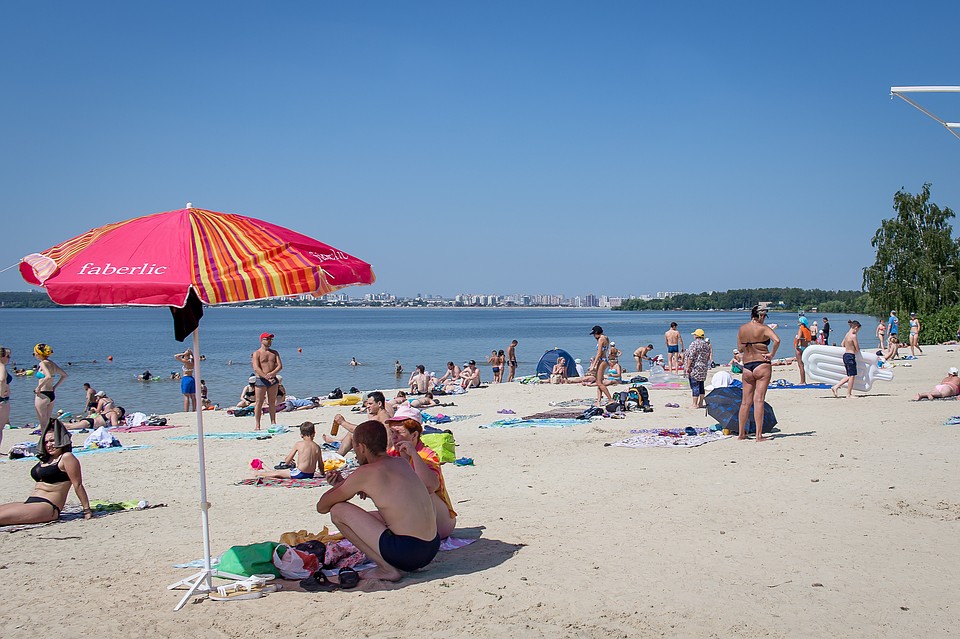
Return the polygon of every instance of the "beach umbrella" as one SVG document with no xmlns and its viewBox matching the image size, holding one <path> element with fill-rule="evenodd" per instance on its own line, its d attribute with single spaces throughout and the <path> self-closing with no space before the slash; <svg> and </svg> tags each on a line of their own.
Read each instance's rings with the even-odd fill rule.
<svg viewBox="0 0 960 639">
<path fill-rule="evenodd" d="M 44 287 L 52 300 L 60 305 L 125 306 L 168 306 L 173 314 L 175 339 L 182 341 L 193 334 L 196 379 L 200 379 L 199 321 L 203 314 L 203 305 L 249 301 L 302 294 L 322 295 L 355 284 L 371 284 L 376 280 L 370 264 L 302 234 L 259 219 L 195 208 L 188 203 L 187 208 L 134 218 L 99 227 L 43 251 L 23 257 L 19 266 L 22 277 L 29 283 Z M 205 467 L 202 405 L 198 383 L 196 403 L 201 510 L 204 550 L 204 570 L 170 587 L 189 586 L 189 590 L 174 610 L 179 610 L 196 590 L 213 589 Z"/>
<path fill-rule="evenodd" d="M 716 388 L 706 395 L 706 408 L 707 414 L 717 420 L 721 427 L 739 433 L 739 413 L 742 397 L 742 388 L 729 386 Z M 771 432 L 777 421 L 773 409 L 768 403 L 764 402 L 764 414 L 763 433 Z M 751 405 L 747 427 L 747 433 L 756 433 L 756 422 L 754 418 L 753 408 Z"/>
</svg>

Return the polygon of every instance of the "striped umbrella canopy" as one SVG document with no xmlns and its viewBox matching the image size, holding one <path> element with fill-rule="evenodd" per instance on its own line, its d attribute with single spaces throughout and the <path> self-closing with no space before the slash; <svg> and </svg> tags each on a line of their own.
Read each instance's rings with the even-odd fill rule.
<svg viewBox="0 0 960 639">
<path fill-rule="evenodd" d="M 19 266 L 22 277 L 30 283 L 44 287 L 54 302 L 65 305 L 132 305 L 185 307 L 192 291 L 204 304 L 230 303 L 301 294 L 322 295 L 347 286 L 374 283 L 375 276 L 369 264 L 314 239 L 263 220 L 194 208 L 188 203 L 187 208 L 140 217 L 99 227 L 44 251 L 24 257 Z"/>
</svg>

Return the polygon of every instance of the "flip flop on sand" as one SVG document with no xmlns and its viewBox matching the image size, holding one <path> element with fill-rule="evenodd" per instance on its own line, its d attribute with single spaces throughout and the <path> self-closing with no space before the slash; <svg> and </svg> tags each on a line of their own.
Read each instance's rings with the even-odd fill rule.
<svg viewBox="0 0 960 639">
<path fill-rule="evenodd" d="M 304 579 L 299 582 L 301 587 L 308 592 L 331 592 L 340 588 L 340 584 L 329 581 L 322 571 L 323 570 L 319 570 L 310 577 Z"/>
</svg>

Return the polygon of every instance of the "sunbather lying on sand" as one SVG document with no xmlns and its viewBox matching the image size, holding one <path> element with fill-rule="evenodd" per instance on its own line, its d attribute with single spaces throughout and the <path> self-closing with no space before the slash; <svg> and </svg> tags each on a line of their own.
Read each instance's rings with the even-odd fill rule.
<svg viewBox="0 0 960 639">
<path fill-rule="evenodd" d="M 82 429 L 94 429 L 106 426 L 116 427 L 122 424 L 126 413 L 124 407 L 116 406 L 111 408 L 103 413 L 93 413 L 88 417 L 76 421 L 72 421 L 65 424 L 66 428 L 71 430 Z"/>
<path fill-rule="evenodd" d="M 948 375 L 928 393 L 920 393 L 915 396 L 915 401 L 919 401 L 923 399 L 927 399 L 931 400 L 935 399 L 953 397 L 960 395 L 960 377 L 958 377 L 958 369 L 952 366 L 948 371 Z"/>
</svg>

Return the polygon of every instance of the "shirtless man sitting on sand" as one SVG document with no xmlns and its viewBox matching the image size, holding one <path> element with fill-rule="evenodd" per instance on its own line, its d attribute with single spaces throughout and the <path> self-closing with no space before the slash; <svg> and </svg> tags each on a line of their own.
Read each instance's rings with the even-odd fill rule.
<svg viewBox="0 0 960 639">
<path fill-rule="evenodd" d="M 255 385 L 255 431 L 261 430 L 261 420 L 263 409 L 264 399 L 266 399 L 270 417 L 271 426 L 276 426 L 276 408 L 279 385 L 278 375 L 282 368 L 282 363 L 278 352 L 270 347 L 275 335 L 264 331 L 260 337 L 260 348 L 252 354 L 251 363 L 256 378 Z"/>
<path fill-rule="evenodd" d="M 480 376 L 480 371 L 476 364 L 475 360 L 470 360 L 461 372 L 461 386 L 465 389 L 479 387 L 481 383 Z"/>
<path fill-rule="evenodd" d="M 370 420 L 374 420 L 386 425 L 388 420 L 394 415 L 394 409 L 388 405 L 382 392 L 374 391 L 367 395 L 365 402 L 365 408 Z M 336 428 L 343 427 L 348 431 L 340 442 L 340 447 L 338 451 L 341 455 L 346 455 L 353 447 L 353 439 L 352 434 L 358 426 L 347 421 L 342 414 L 336 414 L 333 421 Z M 325 434 L 323 438 L 326 443 L 332 443 L 339 440 Z"/>
<path fill-rule="evenodd" d="M 429 564 L 437 554 L 440 544 L 435 511 L 431 496 L 421 479 L 411 467 L 409 460 L 387 456 L 387 431 L 379 421 L 368 421 L 356 427 L 354 434 L 356 451 L 360 467 L 345 479 L 337 470 L 326 473 L 325 478 L 333 487 L 323 495 L 317 504 L 317 512 L 329 515 L 342 534 L 376 564 L 377 568 L 359 573 L 361 578 L 397 581 L 407 572 L 419 569 Z M 349 502 L 356 495 L 373 500 L 378 510 L 367 511 Z M 323 577 L 315 576 L 301 582 L 304 589 L 310 589 L 310 580 L 314 581 L 317 591 L 338 587 L 325 583 Z"/>
</svg>

